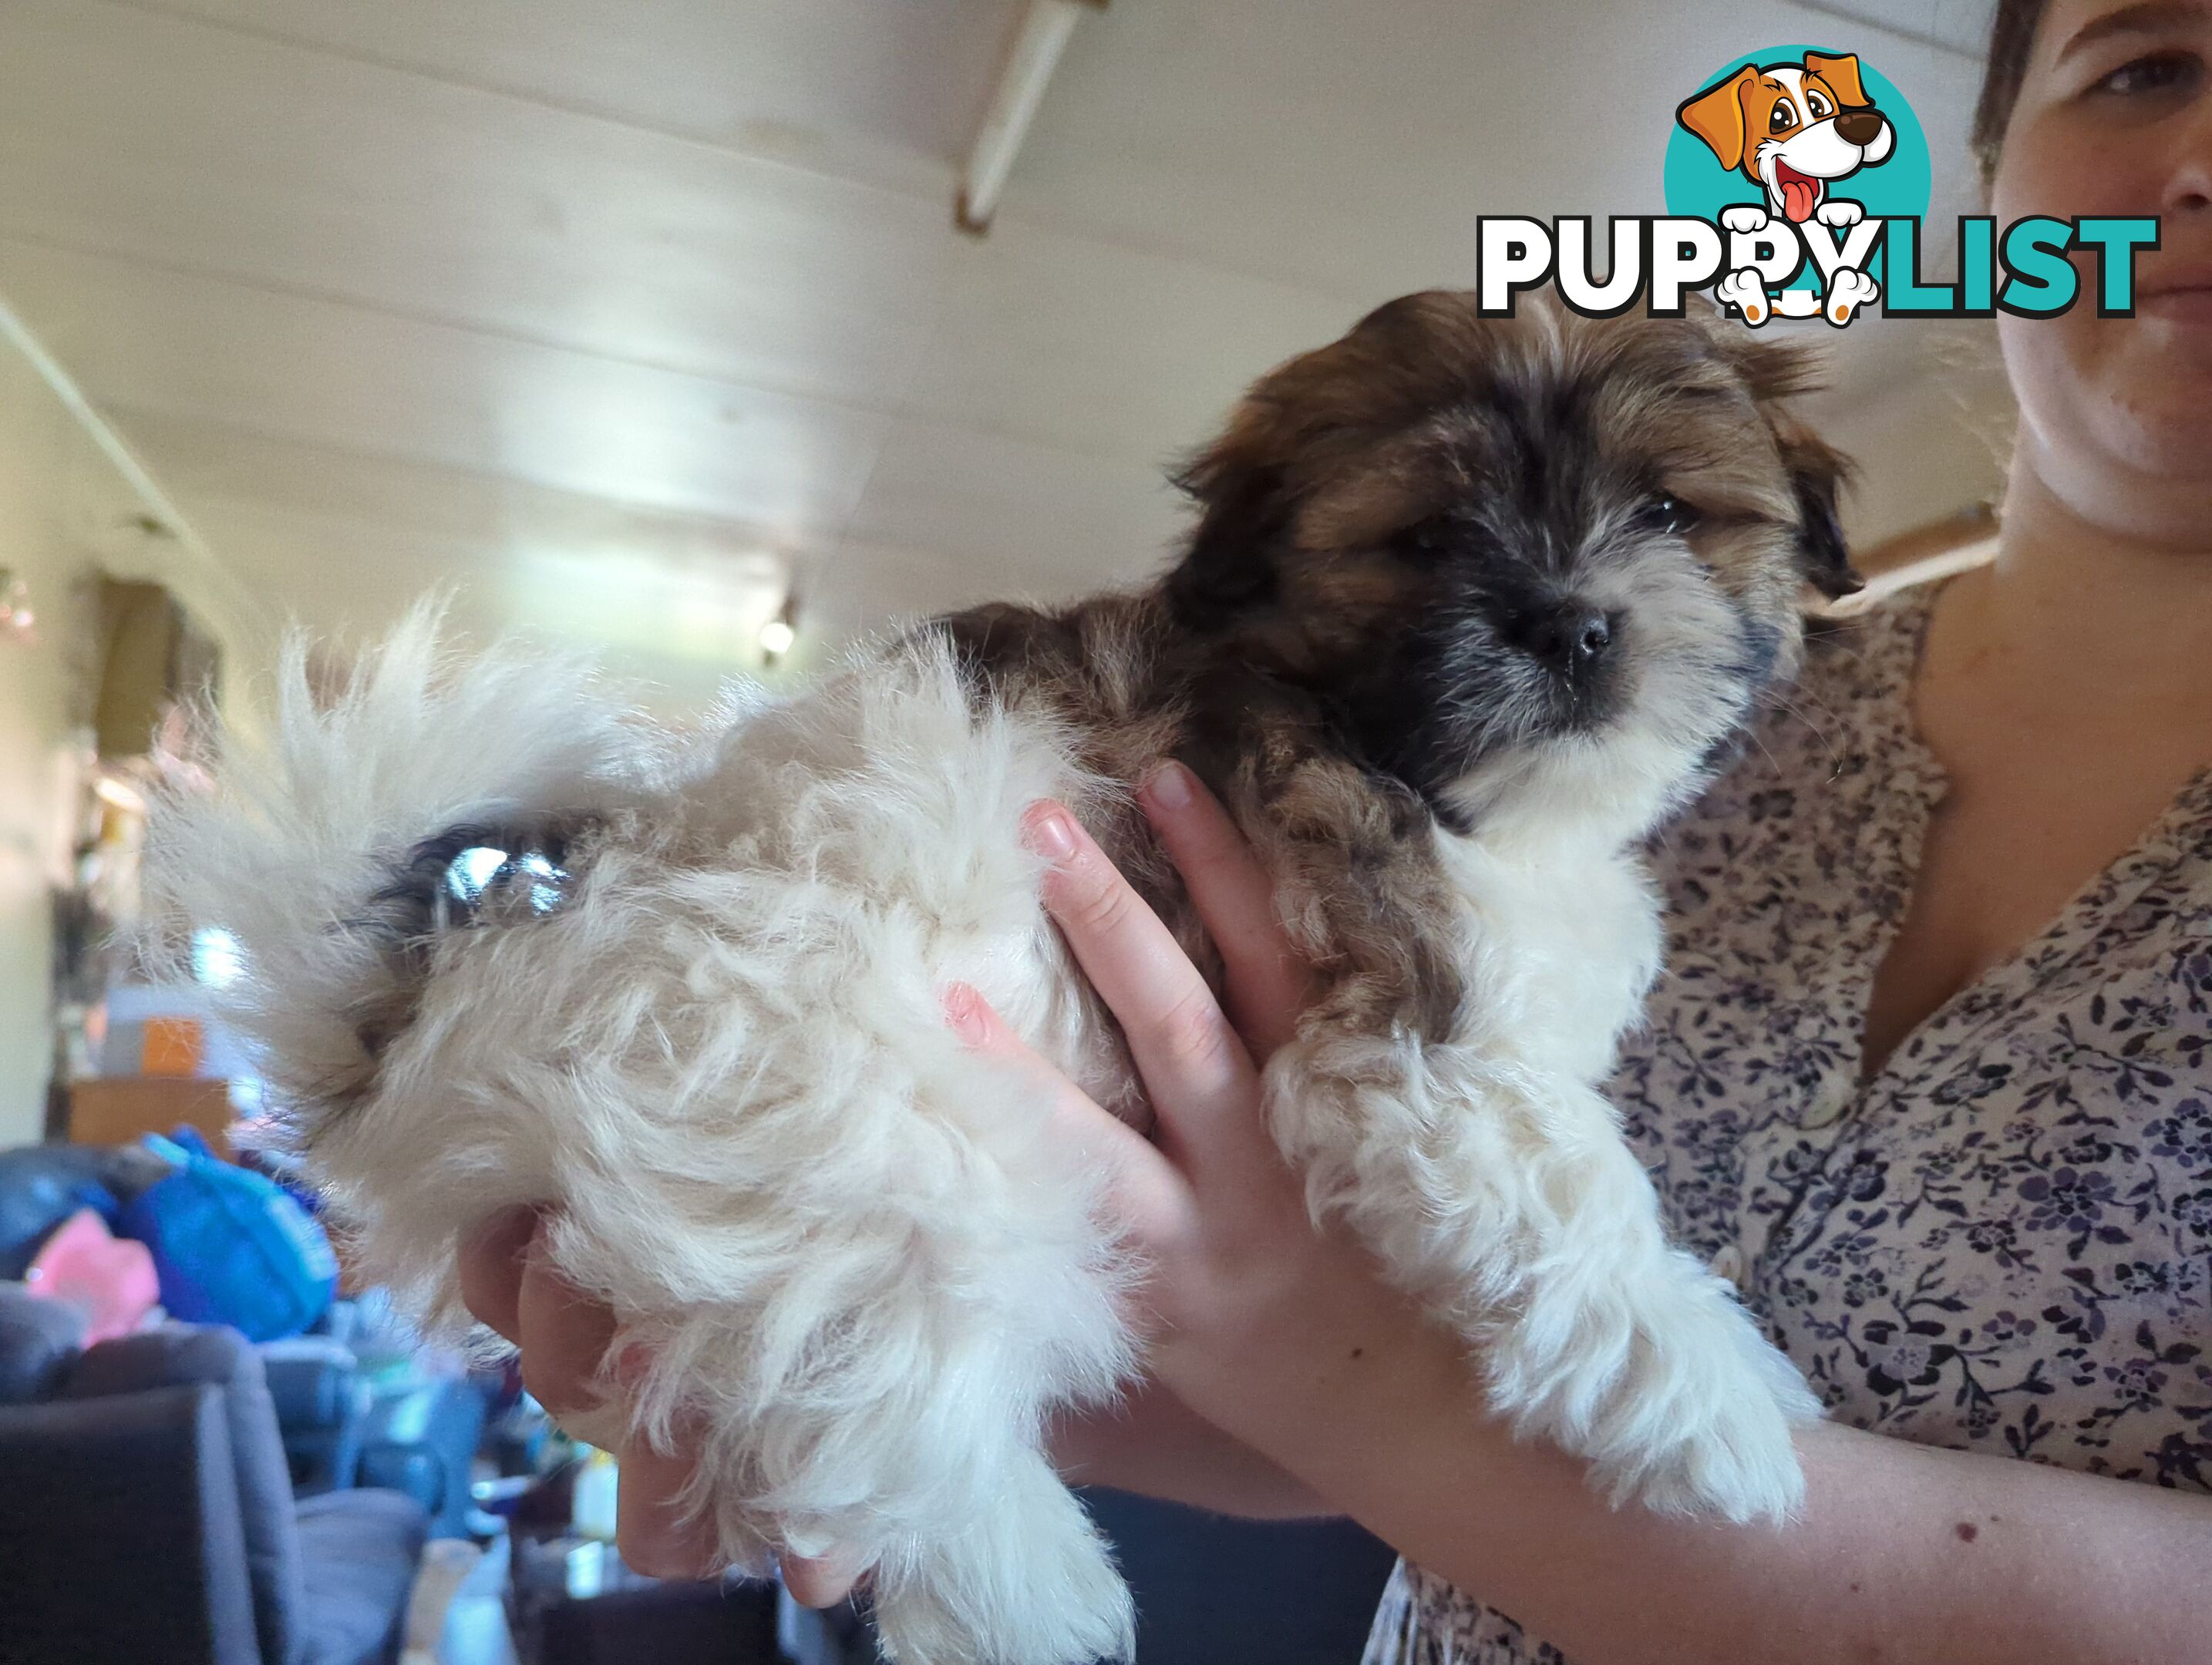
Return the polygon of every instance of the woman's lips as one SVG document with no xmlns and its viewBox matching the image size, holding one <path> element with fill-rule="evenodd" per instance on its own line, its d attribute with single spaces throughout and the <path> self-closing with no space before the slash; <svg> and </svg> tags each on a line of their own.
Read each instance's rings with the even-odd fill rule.
<svg viewBox="0 0 2212 1665">
<path fill-rule="evenodd" d="M 2136 298 L 2136 313 L 2191 325 L 2212 325 L 2212 276 L 2201 280 L 2171 281 L 2139 288 Z"/>
</svg>

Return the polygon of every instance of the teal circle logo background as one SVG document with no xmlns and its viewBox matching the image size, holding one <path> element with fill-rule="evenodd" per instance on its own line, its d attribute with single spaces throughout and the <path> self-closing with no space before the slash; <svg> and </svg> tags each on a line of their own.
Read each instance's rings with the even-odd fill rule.
<svg viewBox="0 0 2212 1665">
<path fill-rule="evenodd" d="M 1932 197 L 1932 169 L 1929 149 L 1919 121 L 1899 88 L 1864 58 L 1860 58 L 1861 82 L 1876 109 L 1890 121 L 1896 136 L 1889 157 L 1832 184 L 1830 192 L 1862 203 L 1868 216 L 1924 216 Z M 1735 204 L 1766 204 L 1763 191 L 1740 170 L 1723 170 L 1711 149 L 1671 116 L 1670 132 L 1663 162 L 1663 197 L 1668 214 L 1717 221 L 1722 210 Z M 1826 46 L 1779 45 L 1733 58 L 1683 91 L 1673 108 L 1748 65 L 1802 64 L 1808 50 L 1832 57 L 1845 55 Z M 1809 257 L 1790 288 L 1814 288 L 1818 276 Z M 1886 248 L 1869 262 L 1867 270 L 1887 287 Z"/>
</svg>

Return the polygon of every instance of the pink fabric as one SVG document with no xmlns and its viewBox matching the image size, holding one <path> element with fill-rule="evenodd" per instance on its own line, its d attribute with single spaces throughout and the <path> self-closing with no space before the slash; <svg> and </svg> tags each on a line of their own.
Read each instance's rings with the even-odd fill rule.
<svg viewBox="0 0 2212 1665">
<path fill-rule="evenodd" d="M 88 1317 L 85 1345 L 131 1334 L 158 1303 L 158 1280 L 151 1255 L 143 1243 L 112 1237 L 97 1212 L 87 1207 L 70 1217 L 49 1237 L 24 1277 L 31 1294 L 68 1302 L 84 1310 Z"/>
</svg>

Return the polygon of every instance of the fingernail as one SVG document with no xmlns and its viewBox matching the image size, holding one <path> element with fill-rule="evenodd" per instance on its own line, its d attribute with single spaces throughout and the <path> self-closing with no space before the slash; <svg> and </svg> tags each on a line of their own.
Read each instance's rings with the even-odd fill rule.
<svg viewBox="0 0 2212 1665">
<path fill-rule="evenodd" d="M 654 1359 L 653 1351 L 643 1343 L 633 1342 L 622 1347 L 614 1358 L 611 1373 L 616 1382 L 626 1390 L 634 1391 L 643 1382 L 652 1368 Z"/>
<path fill-rule="evenodd" d="M 942 1007 L 951 1025 L 970 1044 L 979 1044 L 986 1038 L 988 1029 L 980 994 L 970 986 L 955 982 L 945 988 L 940 997 Z"/>
<path fill-rule="evenodd" d="M 1187 807 L 1193 800 L 1193 784 L 1189 771 L 1178 763 L 1169 761 L 1155 769 L 1144 783 L 1144 792 L 1161 806 L 1176 810 Z"/>
<path fill-rule="evenodd" d="M 1073 825 L 1064 812 L 1055 807 L 1032 813 L 1027 823 L 1027 837 L 1031 848 L 1057 865 L 1073 858 L 1076 853 L 1076 842 Z"/>
</svg>

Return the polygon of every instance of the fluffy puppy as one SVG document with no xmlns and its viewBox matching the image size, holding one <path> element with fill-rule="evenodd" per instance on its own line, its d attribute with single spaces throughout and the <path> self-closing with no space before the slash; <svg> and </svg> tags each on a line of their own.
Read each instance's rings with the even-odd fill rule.
<svg viewBox="0 0 2212 1665">
<path fill-rule="evenodd" d="M 1126 789 L 1158 760 L 1180 757 L 1221 794 L 1273 875 L 1288 930 L 1320 970 L 1321 994 L 1266 1073 L 1267 1115 L 1317 1213 L 1342 1216 L 1482 1363 L 1491 1409 L 1582 1457 L 1613 1498 L 1739 1520 L 1784 1514 L 1800 1495 L 1789 1426 L 1816 1407 L 1723 1283 L 1665 1243 L 1653 1193 L 1597 1088 L 1660 961 L 1659 918 L 1637 844 L 1699 781 L 1798 648 L 1800 588 L 1850 586 L 1832 509 L 1838 460 L 1780 412 L 1802 371 L 1777 348 L 1696 320 L 1583 319 L 1534 302 L 1516 321 L 1480 319 L 1471 295 L 1411 295 L 1261 380 L 1183 478 L 1202 511 L 1190 548 L 1157 587 L 1053 612 L 996 606 L 923 625 L 784 701 L 754 695 L 682 732 L 642 722 L 579 665 L 511 653 L 449 662 L 419 617 L 319 702 L 294 647 L 267 740 L 222 738 L 210 791 L 179 794 L 157 817 L 150 867 L 168 920 L 234 932 L 246 972 L 224 994 L 362 1260 L 430 1316 L 457 1320 L 456 1240 L 497 1207 L 554 1201 L 550 1254 L 652 1360 L 615 1414 L 662 1437 L 679 1419 L 705 1437 L 691 1504 L 712 1514 L 732 1562 L 844 1543 L 873 1560 L 882 1633 L 900 1660 L 1059 1665 L 1130 1650 L 1131 1607 L 1106 1549 L 1046 1459 L 1042 1429 L 1054 1408 L 1105 1400 L 1142 1364 L 1121 1312 L 1136 1267 L 1100 1215 L 1097 1177 L 947 1031 L 937 991 L 961 978 L 1106 1103 L 1145 1114 L 1121 1041 L 1043 914 L 1019 816 L 1048 793 L 1073 805 L 1204 962 L 1212 951 Z"/>
</svg>

